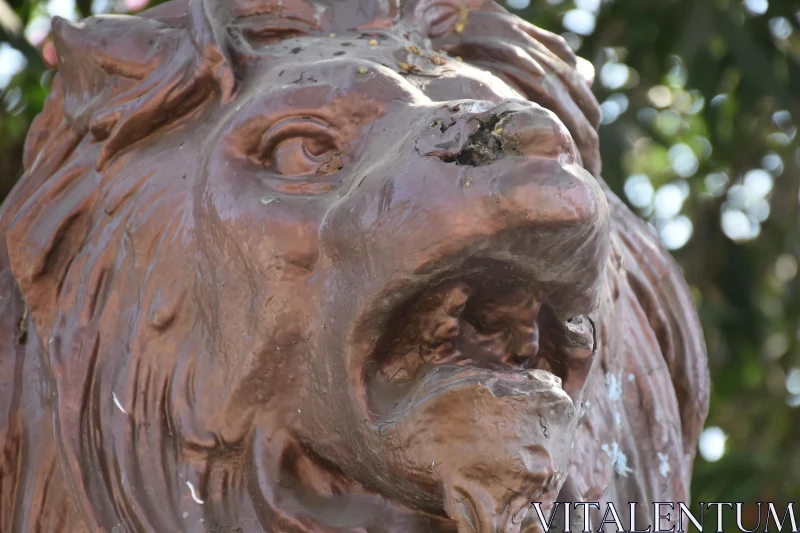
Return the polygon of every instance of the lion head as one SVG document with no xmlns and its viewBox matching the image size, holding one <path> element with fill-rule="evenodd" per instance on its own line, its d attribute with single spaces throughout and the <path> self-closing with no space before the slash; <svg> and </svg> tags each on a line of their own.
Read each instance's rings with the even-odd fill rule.
<svg viewBox="0 0 800 533">
<path fill-rule="evenodd" d="M 531 26 L 491 2 L 427 0 L 378 2 L 289 0 L 175 0 L 136 17 L 98 16 L 79 24 L 53 21 L 60 66 L 52 94 L 30 132 L 25 156 L 26 174 L 0 210 L 0 280 L 4 293 L 0 368 L 4 369 L 2 442 L 0 530 L 92 531 L 403 532 L 537 531 L 530 501 L 612 501 L 625 516 L 627 501 L 680 501 L 686 498 L 695 444 L 707 411 L 708 383 L 703 340 L 682 274 L 647 229 L 601 181 L 597 143 L 598 107 L 589 89 L 591 75 L 559 37 Z"/>
</svg>

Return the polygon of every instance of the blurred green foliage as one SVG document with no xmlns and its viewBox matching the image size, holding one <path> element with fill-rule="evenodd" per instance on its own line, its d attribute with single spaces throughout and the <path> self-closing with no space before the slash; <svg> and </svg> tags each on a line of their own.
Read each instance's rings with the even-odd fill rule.
<svg viewBox="0 0 800 533">
<path fill-rule="evenodd" d="M 601 135 L 604 175 L 610 186 L 652 225 L 679 260 L 692 287 L 706 334 L 713 380 L 711 411 L 693 485 L 693 501 L 799 501 L 800 495 L 800 333 L 799 223 L 800 153 L 795 118 L 800 116 L 800 4 L 792 0 L 537 0 L 506 0 L 508 8 L 538 25 L 563 35 L 578 54 L 592 61 L 597 73 L 595 91 L 604 111 Z M 125 12 L 145 6 L 147 0 L 107 1 L 65 0 L 0 0 L 0 199 L 21 173 L 20 160 L 26 128 L 41 109 L 51 77 L 44 59 L 52 56 L 52 45 L 47 41 L 48 16 L 55 14 L 75 18 L 97 12 Z"/>
<path fill-rule="evenodd" d="M 695 296 L 707 339 L 712 377 L 711 410 L 707 426 L 721 428 L 727 437 L 724 455 L 717 461 L 697 459 L 692 497 L 693 501 L 800 501 L 800 370 L 800 280 L 797 275 L 800 240 L 799 230 L 800 149 L 794 117 L 800 117 L 800 4 L 790 0 L 636 0 L 556 2 L 536 1 L 518 12 L 538 25 L 563 33 L 579 54 L 593 62 L 598 74 L 594 90 L 605 111 L 601 139 L 605 180 L 655 228 L 680 261 Z M 706 434 L 709 458 L 714 459 L 713 432 Z"/>
</svg>

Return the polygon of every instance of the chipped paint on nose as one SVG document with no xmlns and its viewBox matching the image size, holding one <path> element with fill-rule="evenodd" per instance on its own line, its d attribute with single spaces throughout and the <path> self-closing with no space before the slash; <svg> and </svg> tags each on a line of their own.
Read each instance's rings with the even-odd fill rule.
<svg viewBox="0 0 800 533">
<path fill-rule="evenodd" d="M 559 159 L 566 163 L 574 162 L 577 157 L 575 145 L 567 130 L 554 113 L 529 102 L 508 101 L 499 105 L 486 101 L 479 100 L 468 102 L 454 102 L 446 105 L 437 111 L 429 124 L 425 124 L 414 146 L 420 155 L 436 157 L 447 163 L 476 167 L 490 164 L 502 158 L 521 156 Z"/>
</svg>

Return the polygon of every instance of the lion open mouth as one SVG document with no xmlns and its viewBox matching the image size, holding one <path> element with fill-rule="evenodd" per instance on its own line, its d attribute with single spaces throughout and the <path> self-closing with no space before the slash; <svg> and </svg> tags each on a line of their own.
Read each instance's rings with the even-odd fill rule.
<svg viewBox="0 0 800 533">
<path fill-rule="evenodd" d="M 595 328 L 587 315 L 564 320 L 548 302 L 548 284 L 535 281 L 530 273 L 508 261 L 473 257 L 398 296 L 387 309 L 381 332 L 363 364 L 363 383 L 369 414 L 380 438 L 396 444 L 400 450 L 390 458 L 413 465 L 414 478 L 431 497 L 414 501 L 415 507 L 455 521 L 459 532 L 476 530 L 482 533 L 517 532 L 533 498 L 548 502 L 554 500 L 566 476 L 564 468 L 577 417 L 581 391 L 594 354 Z"/>
<path fill-rule="evenodd" d="M 462 379 L 477 378 L 499 383 L 530 380 L 534 374 L 555 389 L 562 389 L 574 399 L 574 370 L 583 368 L 591 362 L 595 341 L 594 325 L 586 316 L 578 316 L 561 322 L 552 307 L 545 303 L 546 294 L 530 282 L 514 275 L 512 265 L 491 262 L 474 269 L 443 277 L 408 298 L 396 308 L 365 366 L 365 382 L 367 386 L 370 411 L 379 418 L 388 417 L 413 396 L 418 398 L 424 388 L 428 394 Z"/>
</svg>

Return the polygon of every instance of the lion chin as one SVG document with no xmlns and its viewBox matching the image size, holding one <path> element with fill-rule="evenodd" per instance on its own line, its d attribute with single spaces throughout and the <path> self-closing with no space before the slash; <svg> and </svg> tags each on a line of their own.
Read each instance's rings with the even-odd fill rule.
<svg viewBox="0 0 800 533">
<path fill-rule="evenodd" d="M 0 211 L 0 531 L 19 532 L 529 533 L 541 530 L 532 502 L 548 513 L 557 501 L 613 503 L 627 524 L 627 502 L 686 501 L 696 442 L 707 412 L 709 383 L 704 343 L 693 303 L 679 269 L 650 232 L 601 180 L 597 132 L 599 109 L 589 87 L 591 76 L 561 38 L 526 23 L 490 1 L 469 1 L 459 6 L 438 0 L 375 2 L 174 0 L 136 16 L 96 16 L 78 24 L 53 19 L 59 65 L 51 96 L 29 132 L 24 157 L 26 172 Z"/>
</svg>

